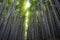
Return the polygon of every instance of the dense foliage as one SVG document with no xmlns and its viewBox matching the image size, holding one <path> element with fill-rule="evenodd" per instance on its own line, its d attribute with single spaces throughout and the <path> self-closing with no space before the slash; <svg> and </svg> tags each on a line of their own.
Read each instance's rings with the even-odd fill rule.
<svg viewBox="0 0 60 40">
<path fill-rule="evenodd" d="M 0 40 L 60 40 L 60 0 L 0 0 Z"/>
</svg>

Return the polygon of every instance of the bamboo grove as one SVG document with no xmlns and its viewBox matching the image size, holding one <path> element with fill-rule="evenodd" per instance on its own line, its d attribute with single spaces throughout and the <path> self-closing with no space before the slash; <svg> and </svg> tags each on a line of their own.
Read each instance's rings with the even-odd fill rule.
<svg viewBox="0 0 60 40">
<path fill-rule="evenodd" d="M 60 0 L 0 0 L 0 40 L 60 40 Z"/>
</svg>

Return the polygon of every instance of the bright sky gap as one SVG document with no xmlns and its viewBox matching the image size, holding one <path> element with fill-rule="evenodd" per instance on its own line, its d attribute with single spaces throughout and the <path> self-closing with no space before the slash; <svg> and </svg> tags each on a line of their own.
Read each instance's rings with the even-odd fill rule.
<svg viewBox="0 0 60 40">
<path fill-rule="evenodd" d="M 25 23 L 25 40 L 27 39 L 27 35 L 28 25 L 28 17 L 29 13 L 28 8 L 30 7 L 30 3 L 29 0 L 27 0 L 26 5 L 25 4 L 27 11 L 25 15 L 26 16 Z"/>
</svg>

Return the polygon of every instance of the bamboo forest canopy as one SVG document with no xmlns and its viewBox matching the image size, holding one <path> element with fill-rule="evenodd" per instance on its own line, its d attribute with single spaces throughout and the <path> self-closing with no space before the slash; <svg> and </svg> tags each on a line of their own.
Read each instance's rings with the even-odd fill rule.
<svg viewBox="0 0 60 40">
<path fill-rule="evenodd" d="M 0 40 L 60 40 L 60 0 L 0 0 Z"/>
</svg>

